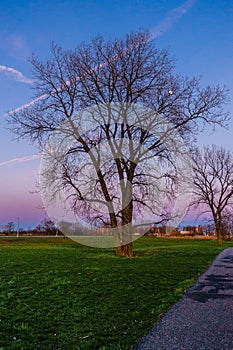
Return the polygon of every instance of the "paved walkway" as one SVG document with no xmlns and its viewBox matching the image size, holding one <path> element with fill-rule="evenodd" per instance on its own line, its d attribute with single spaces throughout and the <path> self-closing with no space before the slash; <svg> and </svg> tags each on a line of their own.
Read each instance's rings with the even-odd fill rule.
<svg viewBox="0 0 233 350">
<path fill-rule="evenodd" d="M 167 312 L 153 328 L 149 334 L 141 340 L 134 350 L 233 350 L 233 248 L 228 248 L 222 251 L 202 276 L 200 276 L 194 286 L 188 290 L 180 300 L 173 306 Z"/>
</svg>

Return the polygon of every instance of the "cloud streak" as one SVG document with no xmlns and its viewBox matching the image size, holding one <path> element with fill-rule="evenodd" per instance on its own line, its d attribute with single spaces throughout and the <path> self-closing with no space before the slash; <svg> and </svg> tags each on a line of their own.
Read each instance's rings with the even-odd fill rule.
<svg viewBox="0 0 233 350">
<path fill-rule="evenodd" d="M 184 15 L 185 15 L 194 4 L 196 0 L 187 0 L 180 6 L 171 10 L 159 24 L 150 30 L 151 36 L 151 40 L 161 36 L 165 33 L 170 30 L 174 23 L 180 19 Z M 23 74 L 15 69 L 3 66 L 0 66 L 0 70 L 5 70 L 15 75 L 16 79 L 25 83 L 32 83 L 33 81 L 23 76 Z M 41 154 L 36 155 L 28 156 L 25 157 L 12 159 L 5 162 L 0 162 L 0 166 L 17 163 L 25 162 L 40 158 Z M 26 104 L 20 106 L 9 112 L 9 115 L 19 111 L 27 108 L 31 106 L 40 100 L 44 99 L 48 95 L 44 94 L 46 95 L 42 95 Z"/>
<path fill-rule="evenodd" d="M 28 84 L 34 83 L 32 82 L 34 81 L 26 77 L 19 71 L 11 67 L 8 67 L 4 65 L 0 65 L 0 71 L 7 73 L 13 76 L 15 80 Z"/>
<path fill-rule="evenodd" d="M 32 100 L 26 104 L 25 104 L 14 109 L 8 112 L 9 115 L 11 115 L 22 110 L 27 108 L 33 105 L 37 102 L 43 99 L 48 95 L 44 94 L 33 100 Z"/>
<path fill-rule="evenodd" d="M 151 38 L 154 39 L 161 36 L 168 31 L 172 27 L 175 22 L 179 20 L 182 16 L 186 14 L 190 8 L 194 5 L 195 1 L 196 0 L 187 0 L 180 6 L 171 10 L 159 24 L 151 29 L 150 31 L 151 35 Z"/>
<path fill-rule="evenodd" d="M 150 30 L 151 36 L 151 40 L 163 35 L 165 33 L 172 27 L 174 23 L 187 13 L 190 8 L 194 5 L 195 1 L 196 0 L 187 0 L 180 6 L 170 11 L 161 22 Z M 15 109 L 9 112 L 9 114 L 12 114 L 19 111 L 29 107 L 40 100 L 46 97 L 48 95 L 43 95 L 26 104 L 18 107 Z M 6 66 L 0 66 L 0 71 L 2 67 L 12 70 L 12 74 L 13 72 L 18 78 L 18 80 L 28 83 L 32 83 L 33 81 L 25 77 L 24 77 L 22 73 L 12 68 L 5 67 Z"/>
<path fill-rule="evenodd" d="M 0 166 L 5 166 L 10 164 L 21 163 L 27 162 L 32 160 L 39 159 L 41 156 L 41 154 L 37 154 L 35 155 L 25 156 L 23 157 L 10 159 L 10 160 L 2 162 L 0 162 Z"/>
</svg>

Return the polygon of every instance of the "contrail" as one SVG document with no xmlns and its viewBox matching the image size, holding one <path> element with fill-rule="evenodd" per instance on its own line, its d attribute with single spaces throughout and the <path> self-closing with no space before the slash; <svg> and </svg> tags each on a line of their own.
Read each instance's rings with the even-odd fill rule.
<svg viewBox="0 0 233 350">
<path fill-rule="evenodd" d="M 13 110 L 9 111 L 8 114 L 11 115 L 22 110 L 27 108 L 34 104 L 40 100 L 43 99 L 47 96 L 47 94 L 43 94 L 45 95 L 42 95 L 33 100 L 32 100 L 29 102 L 23 105 L 18 107 Z"/>
<path fill-rule="evenodd" d="M 188 10 L 192 7 L 195 2 L 195 0 L 189 0 L 185 2 L 180 6 L 170 11 L 160 23 L 156 26 L 150 30 L 151 36 L 151 40 L 152 40 L 162 35 L 170 29 L 175 22 L 185 14 L 186 14 Z M 38 101 L 46 97 L 48 95 L 44 94 L 28 103 L 18 107 L 15 109 L 9 112 L 9 114 L 12 114 L 19 111 L 29 107 Z M 32 81 L 26 78 L 25 79 L 30 81 L 30 84 Z M 23 73 L 17 72 L 21 75 Z"/>
<path fill-rule="evenodd" d="M 41 154 L 37 154 L 35 155 L 25 156 L 23 157 L 11 159 L 7 161 L 3 162 L 0 162 L 0 166 L 3 166 L 16 163 L 21 163 L 29 161 L 40 158 L 41 156 Z"/>
<path fill-rule="evenodd" d="M 180 6 L 171 10 L 159 24 L 150 30 L 151 36 L 151 40 L 152 40 L 162 35 L 168 31 L 173 25 L 176 21 L 180 19 L 183 15 L 187 13 L 190 8 L 195 4 L 195 0 L 187 0 Z M 22 73 L 12 68 L 9 68 L 4 66 L 0 66 L 0 70 L 6 70 L 16 75 L 19 81 L 22 81 L 26 83 L 32 83 L 33 81 L 25 77 L 24 77 Z M 28 103 L 18 107 L 8 113 L 12 114 L 18 112 L 29 107 L 40 100 L 45 98 L 48 95 L 44 94 L 33 100 Z M 34 155 L 32 156 L 24 157 L 20 158 L 16 158 L 5 162 L 0 163 L 0 166 L 6 165 L 11 163 L 20 162 L 26 162 L 40 157 L 42 155 Z"/>
<path fill-rule="evenodd" d="M 24 83 L 29 84 L 33 83 L 33 80 L 30 79 L 26 77 L 19 71 L 11 67 L 8 67 L 4 65 L 0 65 L 0 71 L 6 72 L 11 74 L 12 75 L 13 75 L 16 80 Z"/>
<path fill-rule="evenodd" d="M 180 19 L 184 14 L 186 14 L 189 9 L 194 5 L 195 1 L 196 0 L 188 0 L 185 2 L 180 6 L 171 10 L 159 24 L 151 29 L 150 31 L 151 35 L 151 38 L 154 39 L 162 35 L 168 31 L 173 25 L 176 21 Z"/>
</svg>

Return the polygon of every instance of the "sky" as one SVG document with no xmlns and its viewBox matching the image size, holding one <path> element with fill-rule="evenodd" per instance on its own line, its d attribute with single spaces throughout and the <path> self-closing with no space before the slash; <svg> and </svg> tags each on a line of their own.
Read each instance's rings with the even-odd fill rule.
<svg viewBox="0 0 233 350">
<path fill-rule="evenodd" d="M 150 0 L 86 1 L 82 0 L 52 1 L 47 2 L 40 0 L 35 1 L 23 0 L 6 1 L 2 0 L 0 15 L 0 155 L 0 225 L 12 221 L 16 223 L 19 217 L 20 226 L 28 228 L 34 227 L 46 216 L 37 186 L 40 161 L 37 149 L 24 140 L 16 141 L 6 122 L 6 113 L 30 102 L 33 97 L 33 81 L 29 59 L 33 52 L 42 60 L 48 58 L 51 44 L 54 40 L 65 49 L 73 48 L 82 41 L 87 41 L 99 34 L 107 38 L 121 37 L 130 32 L 142 29 L 150 29 L 156 44 L 159 48 L 168 48 L 176 60 L 176 71 L 186 76 L 202 76 L 202 85 L 219 83 L 228 87 L 232 97 L 233 89 L 233 72 L 232 68 L 233 56 L 233 3 L 228 0 Z M 233 120 L 230 119 L 228 129 L 206 130 L 197 138 L 200 145 L 214 143 L 232 150 L 233 144 Z M 183 223 L 195 223 L 195 216 L 190 214 L 184 219 Z M 232 117 L 233 111 L 233 103 L 231 100 L 226 107 Z"/>
</svg>

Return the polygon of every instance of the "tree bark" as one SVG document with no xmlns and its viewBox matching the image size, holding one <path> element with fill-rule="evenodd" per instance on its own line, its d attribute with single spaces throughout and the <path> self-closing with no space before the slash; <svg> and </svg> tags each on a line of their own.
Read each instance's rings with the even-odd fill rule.
<svg viewBox="0 0 233 350">
<path fill-rule="evenodd" d="M 133 251 L 133 245 L 131 241 L 130 243 L 128 243 L 124 245 L 123 245 L 119 248 L 121 248 L 121 255 L 119 256 L 128 257 L 135 257 L 135 255 Z"/>
<path fill-rule="evenodd" d="M 130 200 L 128 204 L 122 209 L 122 220 L 121 233 L 122 239 L 120 247 L 116 247 L 116 254 L 117 256 L 130 257 L 134 257 L 135 255 L 133 251 L 132 236 L 133 229 L 132 228 L 132 200 Z"/>
<path fill-rule="evenodd" d="M 217 245 L 220 247 L 222 247 L 223 243 L 222 235 L 221 230 L 218 230 L 217 233 Z"/>
<path fill-rule="evenodd" d="M 219 219 L 218 218 L 215 222 L 216 231 L 217 237 L 217 245 L 220 247 L 222 247 L 223 243 L 222 235 L 221 224 L 221 220 Z"/>
</svg>

